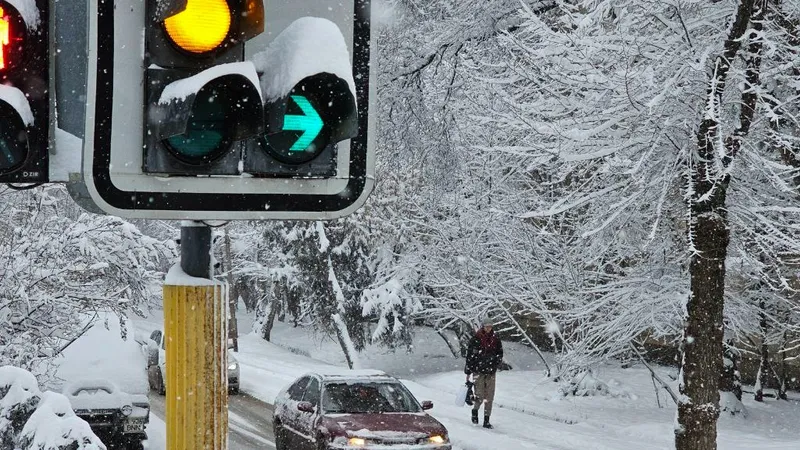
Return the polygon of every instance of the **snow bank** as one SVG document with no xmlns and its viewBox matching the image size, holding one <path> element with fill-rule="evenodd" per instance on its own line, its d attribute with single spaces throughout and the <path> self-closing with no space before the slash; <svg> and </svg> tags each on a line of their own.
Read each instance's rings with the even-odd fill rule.
<svg viewBox="0 0 800 450">
<path fill-rule="evenodd" d="M 164 421 L 156 415 L 151 413 L 147 427 L 148 440 L 144 441 L 145 450 L 166 450 L 166 425 Z"/>
<path fill-rule="evenodd" d="M 69 181 L 69 173 L 81 173 L 82 151 L 83 142 L 80 138 L 69 133 L 59 128 L 55 129 L 56 152 L 50 155 L 49 162 L 49 178 L 51 182 Z"/>
</svg>

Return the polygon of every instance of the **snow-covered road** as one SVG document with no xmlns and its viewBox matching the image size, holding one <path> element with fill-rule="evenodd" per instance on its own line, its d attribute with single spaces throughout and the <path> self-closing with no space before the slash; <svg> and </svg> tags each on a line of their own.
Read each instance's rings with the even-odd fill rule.
<svg viewBox="0 0 800 450">
<path fill-rule="evenodd" d="M 275 448 L 271 421 L 272 415 L 272 406 L 248 395 L 242 394 L 229 396 L 229 450 L 255 450 Z M 152 413 L 161 419 L 165 420 L 165 397 L 151 392 L 150 399 Z M 157 446 L 149 447 L 155 450 Z"/>
</svg>

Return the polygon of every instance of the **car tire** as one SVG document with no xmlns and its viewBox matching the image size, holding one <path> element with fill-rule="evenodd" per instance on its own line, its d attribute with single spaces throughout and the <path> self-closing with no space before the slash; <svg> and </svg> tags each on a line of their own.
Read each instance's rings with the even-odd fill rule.
<svg viewBox="0 0 800 450">
<path fill-rule="evenodd" d="M 165 382 L 160 370 L 159 369 L 158 382 L 158 387 L 157 391 L 159 395 L 165 396 L 166 395 L 166 391 Z"/>
<path fill-rule="evenodd" d="M 285 441 L 285 431 L 279 422 L 273 422 L 273 428 L 275 440 L 275 444 L 276 450 L 289 450 Z"/>
<path fill-rule="evenodd" d="M 328 443 L 325 437 L 321 435 L 317 435 L 316 440 L 316 449 L 319 450 L 329 450 L 329 449 Z"/>
<path fill-rule="evenodd" d="M 239 394 L 240 392 L 240 390 L 238 386 L 234 387 L 229 388 L 229 393 L 235 395 Z"/>
</svg>

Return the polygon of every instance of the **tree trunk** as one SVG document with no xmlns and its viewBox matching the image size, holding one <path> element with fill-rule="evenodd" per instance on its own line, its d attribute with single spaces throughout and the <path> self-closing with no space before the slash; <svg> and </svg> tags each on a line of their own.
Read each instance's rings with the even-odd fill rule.
<svg viewBox="0 0 800 450">
<path fill-rule="evenodd" d="M 787 341 L 786 336 L 786 332 L 784 332 L 783 339 L 780 350 L 776 353 L 780 356 L 781 375 L 776 374 L 778 384 L 778 388 L 777 397 L 783 400 L 788 400 L 786 382 L 787 373 L 786 360 L 786 350 L 785 350 Z"/>
<path fill-rule="evenodd" d="M 760 349 L 760 362 L 756 380 L 754 398 L 755 401 L 762 402 L 764 397 L 763 392 L 764 386 L 768 383 L 771 369 L 769 363 L 769 351 L 767 343 L 768 325 L 765 313 L 764 314 L 765 302 L 762 300 L 759 305 L 761 309 L 760 316 L 760 326 L 762 334 L 762 341 Z"/>
<path fill-rule="evenodd" d="M 453 343 L 448 339 L 444 332 L 444 330 L 437 330 L 437 334 L 444 340 L 447 346 L 454 358 L 459 358 L 459 349 L 455 347 Z"/>
<path fill-rule="evenodd" d="M 337 313 L 332 316 L 334 326 L 337 339 L 344 354 L 349 368 L 354 369 L 358 368 L 357 355 L 345 323 L 341 315 Z"/>
<path fill-rule="evenodd" d="M 276 304 L 276 300 L 274 299 L 269 302 L 267 306 L 268 310 L 265 312 L 266 317 L 263 323 L 261 330 L 261 336 L 264 340 L 269 341 L 271 340 L 271 332 L 273 328 L 277 310 Z"/>
<path fill-rule="evenodd" d="M 762 29 L 766 0 L 740 0 L 734 21 L 724 44 L 723 51 L 715 60 L 707 91 L 706 109 L 698 131 L 696 153 L 693 157 L 690 206 L 692 220 L 689 234 L 693 248 L 690 264 L 690 291 L 682 345 L 684 350 L 679 383 L 680 399 L 675 436 L 676 450 L 716 450 L 717 419 L 719 415 L 719 376 L 722 368 L 725 261 L 729 239 L 729 232 L 726 205 L 726 192 L 730 179 L 726 172 L 741 147 L 743 140 L 749 133 L 758 99 L 756 87 L 759 83 L 762 43 L 757 38 Z M 720 141 L 719 118 L 722 114 L 723 96 L 731 64 L 737 56 L 749 29 L 749 46 L 746 56 L 745 80 L 751 88 L 741 93 L 739 125 L 724 142 L 724 148 L 718 147 Z"/>
<path fill-rule="evenodd" d="M 716 424 L 719 413 L 719 375 L 722 369 L 723 337 L 723 304 L 725 269 L 725 257 L 729 238 L 724 208 L 725 200 L 724 190 L 717 186 L 717 193 L 705 202 L 696 202 L 692 209 L 696 220 L 694 239 L 697 252 L 692 256 L 690 266 L 691 289 L 683 340 L 684 352 L 679 389 L 682 395 L 678 408 L 678 420 L 679 426 L 676 430 L 676 450 L 707 450 L 716 449 Z"/>
</svg>

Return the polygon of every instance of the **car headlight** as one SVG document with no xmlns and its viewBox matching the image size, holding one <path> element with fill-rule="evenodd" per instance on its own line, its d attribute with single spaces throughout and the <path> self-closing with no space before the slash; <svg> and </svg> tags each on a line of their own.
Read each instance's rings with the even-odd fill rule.
<svg viewBox="0 0 800 450">
<path fill-rule="evenodd" d="M 232 363 L 228 366 L 228 370 L 236 370 L 238 366 L 236 362 Z"/>
<path fill-rule="evenodd" d="M 353 446 L 362 446 L 366 445 L 366 440 L 362 438 L 353 437 L 348 440 L 348 445 Z"/>
<path fill-rule="evenodd" d="M 447 440 L 444 436 L 438 435 L 433 435 L 429 437 L 429 442 L 431 443 L 438 444 L 442 444 L 446 442 L 447 442 Z"/>
<path fill-rule="evenodd" d="M 128 416 L 132 414 L 133 410 L 131 405 L 123 405 L 121 409 L 121 411 L 123 415 Z"/>
</svg>

